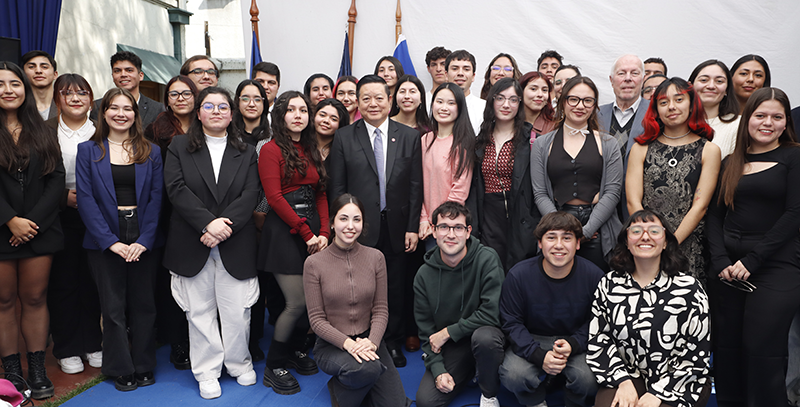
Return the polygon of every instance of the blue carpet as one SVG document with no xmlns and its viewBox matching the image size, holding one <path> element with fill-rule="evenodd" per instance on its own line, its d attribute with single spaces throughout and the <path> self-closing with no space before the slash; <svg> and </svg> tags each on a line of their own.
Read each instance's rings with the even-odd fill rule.
<svg viewBox="0 0 800 407">
<path fill-rule="evenodd" d="M 236 381 L 223 371 L 220 381 L 222 397 L 212 400 L 205 400 L 200 397 L 197 383 L 190 371 L 178 371 L 169 362 L 169 346 L 163 346 L 156 351 L 158 364 L 155 371 L 156 384 L 128 392 L 120 392 L 115 389 L 112 380 L 107 380 L 87 390 L 63 404 L 64 407 L 109 406 L 131 407 L 154 406 L 192 406 L 197 405 L 237 407 L 258 406 L 326 407 L 331 405 L 327 384 L 330 377 L 323 372 L 310 376 L 295 375 L 303 391 L 289 396 L 278 395 L 261 383 L 261 376 L 265 367 L 265 361 L 257 362 L 254 367 L 259 377 L 257 385 L 246 387 L 239 386 Z M 414 401 L 417 388 L 424 372 L 424 367 L 421 357 L 422 351 L 411 353 L 405 352 L 409 363 L 406 367 L 398 369 L 408 397 Z M 476 387 L 468 387 L 449 406 L 460 407 L 479 404 L 480 390 Z M 502 388 L 498 398 L 503 407 L 520 407 L 513 394 Z M 266 324 L 265 337 L 260 343 L 262 349 L 266 352 L 272 335 L 272 326 Z M 550 407 L 559 407 L 560 396 L 548 397 Z M 706 407 L 716 407 L 714 395 Z"/>
</svg>

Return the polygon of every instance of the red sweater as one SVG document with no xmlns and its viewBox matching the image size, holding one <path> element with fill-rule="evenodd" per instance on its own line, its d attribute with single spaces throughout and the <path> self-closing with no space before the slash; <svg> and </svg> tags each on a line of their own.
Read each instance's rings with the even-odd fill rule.
<svg viewBox="0 0 800 407">
<path fill-rule="evenodd" d="M 258 163 L 259 174 L 269 205 L 284 222 L 291 227 L 291 232 L 299 234 L 306 242 L 316 234 L 328 238 L 329 234 L 328 205 L 325 191 L 317 191 L 317 185 L 319 181 L 319 175 L 315 166 L 305 157 L 303 148 L 298 142 L 293 142 L 293 146 L 297 149 L 301 158 L 307 161 L 305 178 L 298 171 L 293 174 L 288 184 L 282 184 L 281 179 L 283 178 L 285 162 L 282 156 L 280 148 L 274 141 L 269 141 L 260 151 Z M 283 195 L 298 189 L 303 185 L 310 185 L 315 191 L 317 212 L 320 218 L 320 231 L 312 231 L 308 224 L 298 216 L 285 199 Z"/>
</svg>

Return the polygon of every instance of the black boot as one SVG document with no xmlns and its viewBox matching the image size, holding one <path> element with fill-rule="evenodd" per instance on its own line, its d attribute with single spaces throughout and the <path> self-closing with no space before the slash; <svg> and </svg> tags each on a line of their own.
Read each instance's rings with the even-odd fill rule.
<svg viewBox="0 0 800 407">
<path fill-rule="evenodd" d="M 25 387 L 20 358 L 20 354 L 16 353 L 8 356 L 2 357 L 2 364 L 6 374 L 5 379 L 9 380 L 20 393 Z"/>
<path fill-rule="evenodd" d="M 45 350 L 34 352 L 27 352 L 28 368 L 29 366 L 28 379 L 32 394 L 32 398 L 37 399 L 42 399 L 54 396 L 54 386 L 47 376 L 45 366 Z"/>
</svg>

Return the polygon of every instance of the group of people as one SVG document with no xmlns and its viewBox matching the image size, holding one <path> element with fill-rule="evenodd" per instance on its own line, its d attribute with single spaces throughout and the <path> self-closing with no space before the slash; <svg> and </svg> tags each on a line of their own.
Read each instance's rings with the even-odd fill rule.
<svg viewBox="0 0 800 407">
<path fill-rule="evenodd" d="M 431 90 L 392 57 L 380 58 L 373 73 L 362 77 L 311 75 L 302 90 L 279 93 L 280 71 L 274 63 L 260 62 L 232 94 L 218 85 L 219 69 L 207 56 L 190 57 L 164 88 L 163 105 L 141 94 L 142 60 L 126 50 L 109 59 L 115 86 L 96 101 L 90 84 L 80 74 L 57 74 L 56 61 L 41 50 L 25 54 L 21 66 L 0 61 L 0 232 L 10 244 L 0 247 L 0 357 L 15 386 L 22 387 L 18 324 L 28 350 L 28 381 L 35 399 L 54 394 L 43 364 L 48 335 L 53 334 L 53 352 L 65 374 L 83 372 L 85 360 L 111 378 L 119 391 L 154 384 L 156 340 L 171 344 L 170 361 L 179 370 L 191 369 L 203 398 L 219 398 L 222 367 L 244 387 L 258 382 L 252 362 L 267 359 L 261 383 L 282 395 L 301 391 L 294 374 L 328 373 L 332 405 L 409 406 L 397 369 L 407 364 L 403 350 L 424 350 L 426 370 L 415 397 L 418 406 L 446 406 L 477 374 L 482 406 L 499 406 L 496 396 L 502 384 L 527 406 L 546 406 L 546 393 L 563 381 L 567 406 L 705 406 L 714 376 L 718 406 L 787 405 L 786 378 L 789 329 L 800 304 L 800 202 L 792 188 L 800 169 L 800 149 L 787 95 L 771 85 L 766 60 L 747 54 L 729 68 L 718 59 L 701 62 L 687 78 L 668 77 L 665 61 L 626 55 L 616 59 L 609 76 L 616 100 L 600 107 L 596 83 L 552 50 L 542 53 L 535 70 L 523 75 L 512 55 L 500 53 L 489 63 L 480 95 L 470 93 L 477 66 L 472 53 L 436 47 L 426 54 Z M 275 330 L 266 355 L 259 347 L 267 311 Z M 13 311 L 18 298 L 22 305 L 20 322 Z"/>
</svg>

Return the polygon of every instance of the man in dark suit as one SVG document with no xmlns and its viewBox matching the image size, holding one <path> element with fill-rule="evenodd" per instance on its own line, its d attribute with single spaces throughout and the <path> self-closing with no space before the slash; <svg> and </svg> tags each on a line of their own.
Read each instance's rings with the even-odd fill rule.
<svg viewBox="0 0 800 407">
<path fill-rule="evenodd" d="M 142 69 L 142 60 L 134 53 L 127 51 L 120 51 L 112 56 L 110 62 L 112 70 L 112 78 L 116 86 L 127 90 L 136 98 L 142 122 L 143 129 L 153 122 L 159 114 L 165 110 L 164 105 L 139 93 L 139 85 L 144 76 Z M 91 120 L 97 120 L 101 98 L 95 100 L 90 115 Z"/>
<path fill-rule="evenodd" d="M 400 348 L 404 337 L 404 309 L 413 305 L 404 292 L 407 253 L 415 251 L 418 241 L 419 219 L 423 197 L 420 135 L 418 131 L 388 119 L 391 104 L 388 87 L 383 79 L 375 75 L 367 75 L 360 80 L 357 86 L 357 97 L 362 119 L 337 131 L 328 159 L 330 180 L 328 196 L 330 203 L 343 193 L 351 193 L 363 201 L 365 209 L 364 217 L 367 227 L 367 233 L 362 233 L 359 243 L 379 249 L 384 255 L 387 263 L 389 320 L 384 339 L 397 368 L 405 366 L 406 360 Z"/>
<path fill-rule="evenodd" d="M 644 65 L 641 59 L 634 55 L 623 55 L 616 60 L 609 77 L 615 96 L 615 101 L 599 107 L 598 120 L 602 131 L 608 132 L 612 136 L 616 138 L 621 151 L 624 170 L 627 171 L 628 156 L 634 143 L 634 139 L 644 133 L 643 121 L 650 102 L 641 98 L 641 92 L 644 79 Z M 624 182 L 618 208 L 618 214 L 623 222 L 627 219 L 628 215 L 627 211 Z"/>
</svg>

